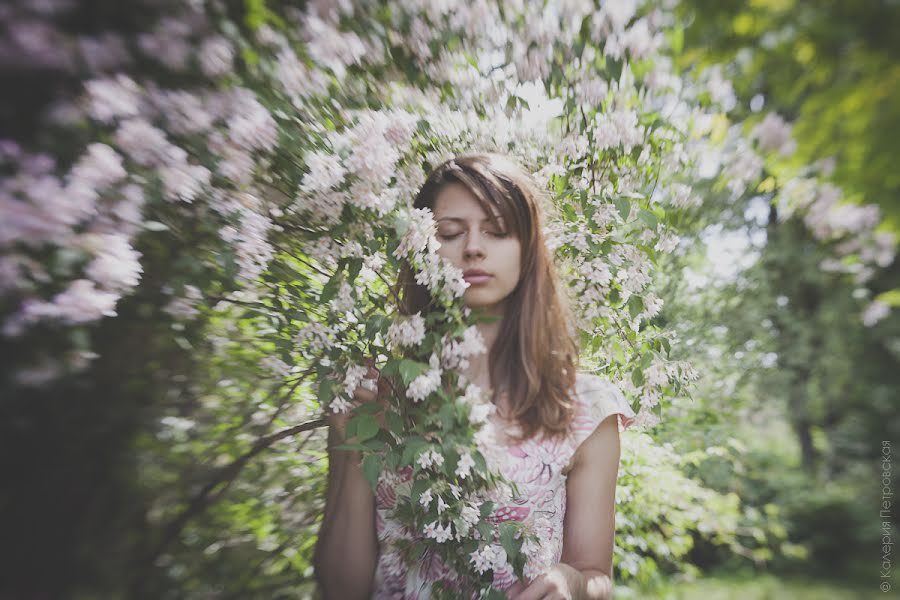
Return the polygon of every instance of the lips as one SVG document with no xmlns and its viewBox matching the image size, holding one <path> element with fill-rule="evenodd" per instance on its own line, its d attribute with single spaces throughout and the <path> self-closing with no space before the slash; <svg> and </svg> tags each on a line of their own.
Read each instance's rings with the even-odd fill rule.
<svg viewBox="0 0 900 600">
<path fill-rule="evenodd" d="M 463 275 L 463 279 L 471 284 L 478 284 L 483 283 L 489 280 L 492 276 L 491 274 L 479 269 L 473 269 L 464 271 Z"/>
</svg>

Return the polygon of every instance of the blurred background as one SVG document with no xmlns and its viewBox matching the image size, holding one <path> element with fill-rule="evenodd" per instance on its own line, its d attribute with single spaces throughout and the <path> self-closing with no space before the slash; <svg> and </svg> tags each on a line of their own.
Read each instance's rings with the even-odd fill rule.
<svg viewBox="0 0 900 600">
<path fill-rule="evenodd" d="M 684 227 L 686 251 L 663 259 L 654 286 L 665 304 L 658 323 L 678 333 L 677 358 L 690 361 L 702 376 L 690 393 L 675 398 L 648 436 L 623 437 L 623 460 L 616 567 L 618 597 L 735 599 L 896 597 L 882 589 L 885 567 L 899 577 L 895 559 L 882 551 L 886 532 L 896 538 L 896 508 L 880 514 L 884 490 L 896 482 L 900 421 L 900 325 L 897 311 L 900 268 L 892 253 L 868 279 L 865 289 L 818 267 L 830 251 L 800 225 L 777 217 L 778 205 L 758 200 L 699 210 Z M 263 382 L 211 397 L 210 391 L 232 379 L 252 380 L 266 349 L 248 348 L 242 373 L 215 361 L 206 347 L 242 334 L 241 320 L 222 322 L 210 311 L 185 321 L 167 286 L 195 285 L 209 303 L 231 291 L 202 275 L 205 258 L 195 251 L 206 232 L 202 215 L 177 235 L 154 235 L 155 224 L 135 229 L 133 245 L 141 254 L 141 281 L 115 305 L 115 314 L 76 328 L 36 327 L 21 334 L 8 325 L 0 342 L 0 434 L 4 479 L 0 500 L 4 537 L 0 598 L 316 598 L 310 562 L 324 489 L 325 460 L 322 430 L 310 391 L 292 389 L 298 427 L 274 439 L 269 412 L 259 410 L 276 392 Z M 773 111 L 792 124 L 794 147 L 782 160 L 793 165 L 817 164 L 849 203 L 877 205 L 883 240 L 900 231 L 900 62 L 900 3 L 895 1 L 685 0 L 669 3 L 684 39 L 672 57 L 677 71 L 719 64 L 735 89 L 730 115 L 738 121 Z M 119 71 L 154 73 L 171 86 L 187 75 L 167 75 L 158 58 L 176 54 L 178 24 L 168 23 L 171 39 L 139 37 L 172 8 L 165 2 L 30 0 L 0 6 L 0 137 L 5 168 L 25 150 L 57 165 L 69 165 L 98 133 L 80 120 L 77 107 L 87 78 Z M 244 25 L 304 7 L 304 3 L 223 2 L 221 13 Z M 4 261 L 0 279 L 4 316 L 18 308 L 13 281 L 23 263 Z M 64 270 L 75 263 L 37 251 L 28 260 Z M 14 243 L 0 234 L 8 257 Z M 205 417 L 204 436 L 191 434 Z"/>
</svg>

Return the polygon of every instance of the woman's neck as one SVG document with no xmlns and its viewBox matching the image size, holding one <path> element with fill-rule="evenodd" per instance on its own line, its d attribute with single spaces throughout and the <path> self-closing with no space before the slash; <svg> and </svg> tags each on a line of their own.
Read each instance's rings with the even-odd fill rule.
<svg viewBox="0 0 900 600">
<path fill-rule="evenodd" d="M 499 412 L 504 414 L 509 410 L 508 400 L 504 394 L 499 393 L 499 390 L 491 389 L 490 367 L 489 356 L 498 336 L 502 321 L 499 319 L 490 323 L 481 323 L 475 324 L 484 339 L 486 352 L 469 358 L 469 366 L 464 373 L 467 380 L 486 391 L 491 390 L 492 394 L 492 400 L 497 406 Z"/>
</svg>

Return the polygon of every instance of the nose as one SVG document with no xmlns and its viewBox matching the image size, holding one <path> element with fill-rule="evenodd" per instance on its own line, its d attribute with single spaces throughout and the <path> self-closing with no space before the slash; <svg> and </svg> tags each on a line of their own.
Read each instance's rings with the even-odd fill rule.
<svg viewBox="0 0 900 600">
<path fill-rule="evenodd" d="M 471 259 L 484 256 L 483 245 L 479 234 L 476 230 L 475 232 L 470 232 L 466 237 L 466 243 L 464 249 L 464 257 L 467 259 Z"/>
</svg>

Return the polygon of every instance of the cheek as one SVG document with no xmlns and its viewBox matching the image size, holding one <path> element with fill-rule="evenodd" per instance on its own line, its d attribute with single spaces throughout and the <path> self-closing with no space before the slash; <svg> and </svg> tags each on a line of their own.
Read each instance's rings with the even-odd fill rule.
<svg viewBox="0 0 900 600">
<path fill-rule="evenodd" d="M 453 254 L 453 246 L 451 242 L 443 241 L 438 241 L 439 246 L 436 252 L 439 256 L 447 258 L 452 258 Z"/>
<path fill-rule="evenodd" d="M 504 271 L 505 278 L 513 285 L 517 283 L 520 276 L 521 268 L 521 250 L 519 244 L 510 244 L 504 251 L 504 262 L 505 266 Z"/>
</svg>

